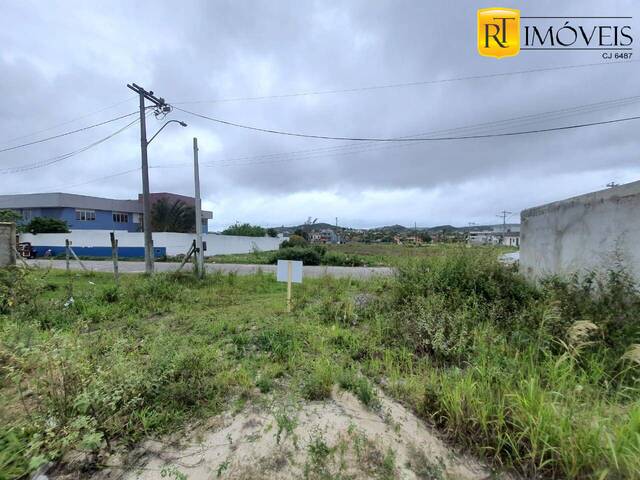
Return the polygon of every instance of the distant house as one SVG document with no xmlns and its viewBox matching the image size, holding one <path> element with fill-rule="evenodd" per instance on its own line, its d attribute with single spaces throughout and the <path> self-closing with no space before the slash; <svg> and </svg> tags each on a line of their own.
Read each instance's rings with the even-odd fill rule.
<svg viewBox="0 0 640 480">
<path fill-rule="evenodd" d="M 35 217 L 42 217 L 53 218 L 66 221 L 69 226 L 70 230 L 123 230 L 131 232 L 142 231 L 142 199 L 141 195 L 137 200 L 123 200 L 63 193 L 37 193 L 35 194 L 0 195 L 0 210 L 7 209 L 17 211 L 22 217 L 21 223 L 27 223 Z M 194 205 L 194 198 L 170 193 L 152 193 L 151 198 L 152 204 L 161 199 L 167 199 L 171 202 L 179 199 L 189 205 Z M 202 211 L 202 218 L 203 232 L 208 232 L 208 220 L 212 218 L 212 211 Z"/>
<path fill-rule="evenodd" d="M 502 245 L 508 246 L 515 247 L 519 248 L 520 244 L 520 233 L 519 231 L 517 232 L 506 232 L 502 237 Z"/>
<path fill-rule="evenodd" d="M 321 229 L 323 230 L 315 231 L 311 232 L 310 236 L 310 240 L 312 243 L 327 244 L 335 244 L 340 243 L 340 239 L 334 230 L 330 229 Z"/>
<path fill-rule="evenodd" d="M 497 232 L 492 230 L 486 230 L 484 231 L 472 231 L 468 233 L 467 243 L 473 245 L 502 245 L 515 247 L 519 247 L 520 243 L 520 235 L 518 231 Z"/>
</svg>

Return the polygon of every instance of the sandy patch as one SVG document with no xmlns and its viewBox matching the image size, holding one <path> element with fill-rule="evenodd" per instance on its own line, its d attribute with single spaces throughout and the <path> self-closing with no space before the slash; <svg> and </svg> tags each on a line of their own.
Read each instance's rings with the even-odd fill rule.
<svg viewBox="0 0 640 480">
<path fill-rule="evenodd" d="M 237 415 L 225 414 L 211 420 L 206 428 L 190 433 L 179 444 L 148 440 L 124 459 L 111 458 L 108 468 L 93 475 L 94 480 L 119 479 L 156 479 L 160 478 L 200 480 L 220 478 L 225 479 L 322 479 L 326 478 L 475 479 L 490 478 L 489 469 L 472 459 L 455 454 L 415 415 L 379 392 L 380 407 L 373 411 L 364 407 L 358 399 L 348 392 L 335 390 L 330 401 L 289 404 L 275 401 L 272 407 L 250 405 Z"/>
</svg>

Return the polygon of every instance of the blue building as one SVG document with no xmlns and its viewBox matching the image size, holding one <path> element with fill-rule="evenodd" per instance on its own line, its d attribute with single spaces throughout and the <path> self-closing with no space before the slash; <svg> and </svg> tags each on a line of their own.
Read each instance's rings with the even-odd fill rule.
<svg viewBox="0 0 640 480">
<path fill-rule="evenodd" d="M 142 231 L 142 203 L 141 194 L 137 200 L 122 200 L 63 193 L 38 193 L 34 194 L 0 195 L 0 210 L 14 210 L 22 216 L 22 223 L 27 223 L 35 217 L 47 217 L 66 221 L 70 230 L 125 230 L 131 232 L 137 232 Z M 152 204 L 161 199 L 166 199 L 172 202 L 179 200 L 190 206 L 195 204 L 194 198 L 170 193 L 152 193 L 151 198 Z M 212 212 L 202 210 L 202 217 L 203 233 L 208 232 L 208 220 L 212 218 Z"/>
</svg>

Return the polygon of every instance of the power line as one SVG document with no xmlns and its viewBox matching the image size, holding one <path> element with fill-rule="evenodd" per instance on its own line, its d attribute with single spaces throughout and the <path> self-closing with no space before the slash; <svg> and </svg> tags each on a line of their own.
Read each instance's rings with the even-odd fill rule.
<svg viewBox="0 0 640 480">
<path fill-rule="evenodd" d="M 266 133 L 303 138 L 364 142 L 411 142 L 434 141 L 446 141 L 476 139 L 499 137 L 523 135 L 575 129 L 593 126 L 617 123 L 640 119 L 640 116 L 627 117 L 611 120 L 578 124 L 556 127 L 513 132 L 496 133 L 490 134 L 436 137 L 422 138 L 409 138 L 403 137 L 387 138 L 334 136 L 298 133 L 251 126 L 223 120 L 175 107 L 176 109 L 188 114 L 222 124 L 244 129 Z"/>
<path fill-rule="evenodd" d="M 63 133 L 45 138 L 22 144 L 2 149 L 0 149 L 0 153 L 9 151 L 33 145 L 41 143 L 66 136 L 80 132 L 88 130 L 120 120 L 139 113 L 136 111 L 123 115 L 101 122 Z"/>
<path fill-rule="evenodd" d="M 8 168 L 0 169 L 0 174 L 4 175 L 9 174 L 18 173 L 39 168 L 42 168 L 57 163 L 84 152 L 98 145 L 107 141 L 133 125 L 140 120 L 136 118 L 135 120 L 115 131 L 109 135 L 79 149 L 38 162 L 35 162 L 31 164 Z"/>
<path fill-rule="evenodd" d="M 181 105 L 211 103 L 219 103 L 284 98 L 343 93 L 350 93 L 383 89 L 449 83 L 470 80 L 484 79 L 550 71 L 574 69 L 596 66 L 628 63 L 637 62 L 637 60 L 622 60 L 624 61 L 604 62 L 560 66 L 552 67 L 547 67 L 509 72 L 504 72 L 488 74 L 481 74 L 441 79 L 379 85 L 350 88 L 302 92 L 272 95 L 206 100 L 197 100 L 178 102 L 173 102 L 172 105 Z"/>
<path fill-rule="evenodd" d="M 70 189 L 105 180 L 118 177 L 127 174 L 139 171 L 140 167 L 136 168 L 127 170 L 105 176 L 92 179 L 87 181 L 74 184 L 70 185 L 62 186 L 60 188 Z"/>
<path fill-rule="evenodd" d="M 82 119 L 86 118 L 110 109 L 130 101 L 136 97 L 130 97 L 100 109 L 84 115 L 63 122 L 59 124 L 54 125 L 50 127 L 27 134 L 22 135 L 3 141 L 6 143 L 8 143 L 42 133 L 58 128 L 62 126 L 70 124 Z"/>
<path fill-rule="evenodd" d="M 356 144 L 350 142 L 338 145 L 291 151 L 230 158 L 216 161 L 203 162 L 203 166 L 237 166 L 270 164 L 319 158 L 330 156 L 340 156 L 361 153 L 369 151 L 403 147 L 409 146 L 409 144 L 397 144 L 381 146 L 379 142 L 360 142 Z M 465 131 L 466 132 L 481 131 L 492 127 L 503 128 L 529 124 L 543 120 L 554 120 L 580 114 L 590 113 L 616 107 L 624 107 L 640 101 L 640 96 L 630 96 L 571 107 L 508 118 L 504 119 L 452 128 L 433 130 L 410 135 L 406 137 L 413 137 Z M 160 165 L 156 168 L 169 168 L 187 166 L 191 164 L 179 163 Z M 251 161 L 265 159 L 268 161 Z M 249 160 L 245 162 L 238 161 Z M 419 142 L 410 144 L 414 145 Z"/>
<path fill-rule="evenodd" d="M 75 188 L 81 186 L 117 177 L 140 170 L 140 167 L 128 170 L 119 172 L 105 176 L 94 178 L 90 180 L 69 185 L 68 184 L 60 185 L 54 187 L 42 188 L 39 190 L 44 191 L 54 191 L 63 189 L 67 190 Z M 13 192 L 12 194 L 21 194 L 21 192 Z"/>
<path fill-rule="evenodd" d="M 630 105 L 640 100 L 640 96 L 634 96 L 572 107 L 509 118 L 505 119 L 453 128 L 435 130 L 410 135 L 406 137 L 414 137 L 464 131 L 476 131 L 490 127 L 524 125 L 543 120 L 558 119 L 579 114 L 590 113 L 610 108 Z M 336 146 L 323 147 L 286 152 L 239 157 L 204 163 L 208 164 L 222 164 L 242 160 L 265 159 L 287 157 L 299 157 L 286 159 L 283 161 L 316 158 L 328 155 L 358 153 L 366 151 L 398 147 L 398 145 L 380 147 L 378 142 L 358 143 L 360 144 L 346 143 Z M 263 164 L 272 162 L 245 162 L 237 165 Z"/>
</svg>

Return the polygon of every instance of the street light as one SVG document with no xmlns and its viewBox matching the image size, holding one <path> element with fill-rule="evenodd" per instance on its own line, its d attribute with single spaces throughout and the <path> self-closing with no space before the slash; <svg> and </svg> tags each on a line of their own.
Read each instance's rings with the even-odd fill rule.
<svg viewBox="0 0 640 480">
<path fill-rule="evenodd" d="M 148 167 L 147 160 L 147 147 L 160 132 L 170 123 L 178 123 L 183 127 L 188 126 L 185 122 L 174 120 L 169 120 L 152 136 L 150 140 L 146 141 L 146 126 L 144 114 L 144 99 L 141 93 L 140 101 L 141 121 L 141 126 L 142 164 L 143 190 L 143 226 L 145 249 L 145 272 L 150 275 L 153 271 L 154 256 L 153 253 L 153 244 L 151 226 L 151 207 L 149 185 Z"/>
<path fill-rule="evenodd" d="M 177 120 L 170 120 L 166 122 L 165 123 L 147 142 L 148 146 L 158 134 L 169 124 L 174 122 L 179 124 L 183 127 L 187 127 L 187 125 L 185 122 Z"/>
</svg>

